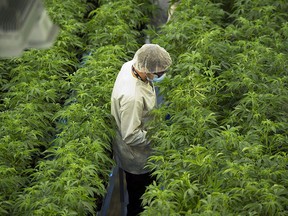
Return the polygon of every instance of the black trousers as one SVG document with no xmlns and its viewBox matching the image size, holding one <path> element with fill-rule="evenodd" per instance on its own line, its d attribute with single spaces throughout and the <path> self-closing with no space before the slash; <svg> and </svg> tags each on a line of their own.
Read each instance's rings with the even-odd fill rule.
<svg viewBox="0 0 288 216">
<path fill-rule="evenodd" d="M 127 188 L 129 199 L 129 203 L 127 207 L 127 216 L 136 216 L 144 210 L 144 209 L 141 205 L 142 199 L 141 201 L 141 196 L 143 195 L 145 191 L 147 186 L 152 183 L 155 178 L 151 176 L 151 173 L 141 174 L 138 175 L 130 173 L 125 171 L 126 178 Z"/>
</svg>

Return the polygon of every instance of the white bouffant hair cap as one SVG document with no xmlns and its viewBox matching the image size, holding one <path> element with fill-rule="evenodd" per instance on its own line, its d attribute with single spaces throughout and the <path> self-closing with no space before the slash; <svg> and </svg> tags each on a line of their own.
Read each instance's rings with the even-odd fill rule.
<svg viewBox="0 0 288 216">
<path fill-rule="evenodd" d="M 148 73 L 156 73 L 165 71 L 169 68 L 172 63 L 171 57 L 170 56 L 168 52 L 157 44 L 145 44 L 139 49 L 137 51 L 134 56 L 133 61 L 134 61 L 133 65 L 138 71 Z"/>
</svg>

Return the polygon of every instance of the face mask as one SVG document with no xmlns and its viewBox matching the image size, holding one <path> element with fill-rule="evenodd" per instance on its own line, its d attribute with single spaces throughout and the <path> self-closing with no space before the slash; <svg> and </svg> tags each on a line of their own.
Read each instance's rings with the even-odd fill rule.
<svg viewBox="0 0 288 216">
<path fill-rule="evenodd" d="M 161 75 L 163 76 L 158 77 L 158 75 L 154 74 L 154 75 L 153 79 L 149 79 L 147 76 L 147 80 L 153 82 L 159 82 L 163 81 L 166 75 L 166 74 Z"/>
</svg>

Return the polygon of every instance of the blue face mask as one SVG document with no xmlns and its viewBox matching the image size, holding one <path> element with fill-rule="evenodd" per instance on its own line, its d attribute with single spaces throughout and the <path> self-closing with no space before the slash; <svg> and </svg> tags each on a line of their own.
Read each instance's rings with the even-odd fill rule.
<svg viewBox="0 0 288 216">
<path fill-rule="evenodd" d="M 149 79 L 147 76 L 147 80 L 153 82 L 159 82 L 163 81 L 166 75 L 166 74 L 161 75 L 163 76 L 158 77 L 158 75 L 154 74 L 154 75 L 153 79 Z"/>
</svg>

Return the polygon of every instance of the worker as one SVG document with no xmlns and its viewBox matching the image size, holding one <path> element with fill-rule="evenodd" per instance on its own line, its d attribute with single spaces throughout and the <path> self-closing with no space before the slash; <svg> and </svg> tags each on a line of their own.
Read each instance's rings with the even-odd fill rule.
<svg viewBox="0 0 288 216">
<path fill-rule="evenodd" d="M 133 60 L 124 63 L 116 79 L 111 98 L 111 113 L 114 117 L 117 125 L 115 138 L 113 142 L 113 154 L 118 166 L 125 171 L 126 181 L 129 200 L 127 208 L 127 215 L 135 216 L 144 210 L 141 204 L 141 197 L 144 193 L 147 186 L 153 182 L 153 178 L 150 171 L 145 166 L 148 158 L 151 154 L 151 143 L 147 137 L 147 131 L 146 124 L 149 119 L 149 113 L 156 105 L 156 96 L 153 82 L 158 82 L 164 79 L 167 70 L 170 66 L 172 62 L 169 53 L 163 48 L 156 44 L 144 44 L 135 54 Z"/>
</svg>

